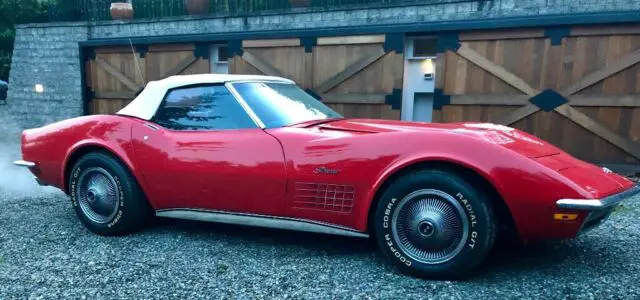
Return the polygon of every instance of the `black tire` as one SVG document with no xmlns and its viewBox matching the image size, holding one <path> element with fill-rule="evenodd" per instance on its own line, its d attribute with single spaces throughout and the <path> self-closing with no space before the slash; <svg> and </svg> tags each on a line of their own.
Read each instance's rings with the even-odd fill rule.
<svg viewBox="0 0 640 300">
<path fill-rule="evenodd" d="M 72 204 L 78 217 L 87 228 L 98 235 L 120 235 L 129 233 L 139 230 L 150 221 L 153 212 L 137 181 L 128 169 L 119 160 L 108 154 L 100 152 L 94 152 L 81 157 L 76 163 L 70 173 L 69 184 L 69 192 Z"/>
<path fill-rule="evenodd" d="M 490 199 L 478 189 L 453 172 L 442 170 L 421 170 L 400 177 L 384 191 L 377 205 L 374 217 L 374 233 L 380 247 L 387 259 L 402 272 L 415 276 L 445 279 L 461 278 L 467 276 L 485 259 L 495 242 L 497 227 Z"/>
</svg>

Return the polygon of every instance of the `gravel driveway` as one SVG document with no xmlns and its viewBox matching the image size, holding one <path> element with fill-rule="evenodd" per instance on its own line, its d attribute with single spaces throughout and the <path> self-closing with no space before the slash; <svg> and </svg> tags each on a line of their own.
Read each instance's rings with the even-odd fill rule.
<svg viewBox="0 0 640 300">
<path fill-rule="evenodd" d="M 640 196 L 618 209 L 605 224 L 573 241 L 543 243 L 517 249 L 503 246 L 496 249 L 474 278 L 458 282 L 421 280 L 402 275 L 390 268 L 372 242 L 360 239 L 234 226 L 172 220 L 160 220 L 153 226 L 142 232 L 122 237 L 102 237 L 92 234 L 81 225 L 64 195 L 51 189 L 43 189 L 25 181 L 30 175 L 1 162 L 15 157 L 5 151 L 0 157 L 0 299 L 29 298 L 88 298 L 92 299 L 137 298 L 213 298 L 286 298 L 367 299 L 371 298 L 434 299 L 541 299 L 640 299 Z"/>
</svg>

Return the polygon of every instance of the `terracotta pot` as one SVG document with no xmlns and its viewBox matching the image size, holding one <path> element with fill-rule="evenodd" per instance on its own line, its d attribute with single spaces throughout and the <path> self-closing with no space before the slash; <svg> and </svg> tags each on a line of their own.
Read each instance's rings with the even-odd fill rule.
<svg viewBox="0 0 640 300">
<path fill-rule="evenodd" d="M 184 6 L 186 10 L 189 15 L 198 15 L 207 14 L 209 11 L 209 0 L 184 0 Z"/>
<path fill-rule="evenodd" d="M 115 3 L 111 3 L 110 9 L 111 15 L 113 20 L 129 20 L 133 19 L 134 14 L 133 9 L 133 7 L 131 3 L 118 2 L 113 2 Z"/>
<path fill-rule="evenodd" d="M 293 8 L 300 7 L 309 7 L 310 5 L 310 0 L 289 0 L 291 7 L 295 7 Z"/>
</svg>

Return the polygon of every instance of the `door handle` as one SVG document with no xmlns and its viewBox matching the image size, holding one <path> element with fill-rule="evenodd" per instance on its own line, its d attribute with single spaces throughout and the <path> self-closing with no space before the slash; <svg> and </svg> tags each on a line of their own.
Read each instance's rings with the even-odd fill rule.
<svg viewBox="0 0 640 300">
<path fill-rule="evenodd" d="M 159 130 L 159 128 L 154 125 L 147 123 L 144 124 L 144 125 L 155 131 Z"/>
<path fill-rule="evenodd" d="M 158 131 L 159 129 L 158 127 L 149 123 L 144 123 L 145 126 L 153 130 L 154 131 Z M 144 141 L 148 141 L 149 140 L 149 136 L 148 135 L 144 135 L 143 138 Z"/>
</svg>

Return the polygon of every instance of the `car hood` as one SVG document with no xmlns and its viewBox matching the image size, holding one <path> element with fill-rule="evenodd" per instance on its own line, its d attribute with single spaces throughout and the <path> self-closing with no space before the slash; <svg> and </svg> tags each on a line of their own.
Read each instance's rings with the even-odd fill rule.
<svg viewBox="0 0 640 300">
<path fill-rule="evenodd" d="M 316 126 L 322 129 L 328 129 L 372 133 L 397 132 L 428 132 L 445 131 L 452 134 L 456 134 L 468 136 L 505 147 L 529 158 L 537 158 L 561 153 L 560 149 L 536 137 L 516 129 L 500 125 L 485 123 L 429 123 L 363 119 L 342 119 L 318 125 Z"/>
<path fill-rule="evenodd" d="M 358 132 L 363 133 L 408 132 L 444 132 L 462 135 L 474 138 L 506 148 L 516 153 L 529 158 L 541 165 L 554 171 L 571 181 L 589 193 L 594 198 L 606 196 L 628 188 L 633 185 L 631 181 L 606 169 L 580 160 L 575 158 L 553 145 L 534 136 L 519 130 L 505 126 L 487 123 L 426 123 L 362 119 L 342 119 L 316 125 L 320 129 Z"/>
</svg>

